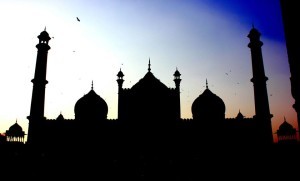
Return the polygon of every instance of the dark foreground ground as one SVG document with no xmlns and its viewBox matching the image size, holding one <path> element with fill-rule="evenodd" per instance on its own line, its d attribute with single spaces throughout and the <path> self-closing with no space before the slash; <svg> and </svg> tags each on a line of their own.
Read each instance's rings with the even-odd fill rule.
<svg viewBox="0 0 300 181">
<path fill-rule="evenodd" d="M 0 145 L 0 150 L 1 156 L 0 163 L 1 167 L 0 174 L 2 178 L 6 178 L 12 180 L 22 179 L 45 180 L 68 180 L 72 179 L 93 180 L 121 180 L 182 180 L 186 181 L 197 180 L 244 180 L 279 179 L 288 180 L 299 177 L 300 169 L 300 144 L 285 145 L 253 146 L 226 145 L 218 146 L 210 144 L 194 146 L 180 145 L 171 148 L 162 145 L 158 147 L 150 147 L 128 146 L 118 147 L 114 146 L 108 147 L 76 146 L 69 146 L 63 145 L 50 148 L 35 147 L 27 145 Z"/>
</svg>

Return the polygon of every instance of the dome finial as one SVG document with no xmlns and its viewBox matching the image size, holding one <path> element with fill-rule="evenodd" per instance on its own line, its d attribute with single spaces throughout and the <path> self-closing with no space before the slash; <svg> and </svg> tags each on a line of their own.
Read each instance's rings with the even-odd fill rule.
<svg viewBox="0 0 300 181">
<path fill-rule="evenodd" d="M 46 31 L 46 27 L 45 25 L 44 31 Z"/>
<path fill-rule="evenodd" d="M 208 89 L 208 82 L 206 78 L 206 89 Z"/>
<path fill-rule="evenodd" d="M 93 91 L 93 82 L 92 80 L 91 88 Z"/>
<path fill-rule="evenodd" d="M 148 70 L 149 73 L 151 70 L 150 65 L 151 67 L 150 61 L 150 57 L 149 57 Z"/>
</svg>

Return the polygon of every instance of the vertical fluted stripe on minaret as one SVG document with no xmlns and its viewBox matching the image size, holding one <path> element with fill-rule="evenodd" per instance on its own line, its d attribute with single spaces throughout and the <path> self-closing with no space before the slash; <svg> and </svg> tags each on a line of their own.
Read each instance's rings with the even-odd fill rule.
<svg viewBox="0 0 300 181">
<path fill-rule="evenodd" d="M 250 82 L 253 82 L 254 90 L 255 112 L 255 121 L 257 121 L 257 126 L 259 139 L 263 143 L 273 143 L 273 137 L 271 120 L 272 116 L 270 113 L 268 97 L 266 82 L 269 79 L 265 75 L 262 52 L 261 48 L 263 44 L 260 40 L 260 32 L 253 27 L 248 35 L 250 42 L 248 46 L 251 50 L 252 65 L 253 77 Z"/>
<path fill-rule="evenodd" d="M 36 46 L 37 50 L 38 49 L 37 53 L 36 64 L 35 70 L 34 79 L 32 79 L 33 87 L 31 105 L 30 111 L 30 115 L 28 116 L 29 122 L 28 134 L 27 143 L 32 144 L 39 144 L 42 138 L 41 134 L 44 132 L 42 130 L 43 122 L 45 119 L 44 115 L 45 97 L 45 88 L 47 83 L 48 83 L 46 79 L 47 61 L 48 51 L 50 47 L 48 44 L 49 40 L 51 39 L 45 29 L 38 37 L 39 38 L 39 42 Z"/>
</svg>

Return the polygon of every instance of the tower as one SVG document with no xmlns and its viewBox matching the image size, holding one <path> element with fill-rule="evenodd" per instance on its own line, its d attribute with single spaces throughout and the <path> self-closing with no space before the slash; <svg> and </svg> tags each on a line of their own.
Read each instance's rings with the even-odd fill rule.
<svg viewBox="0 0 300 181">
<path fill-rule="evenodd" d="M 260 40 L 260 35 L 261 35 L 259 31 L 253 27 L 248 35 L 250 42 L 248 45 L 251 51 L 252 65 L 253 77 L 250 82 L 253 82 L 254 90 L 255 112 L 254 120 L 256 121 L 257 131 L 257 136 L 258 136 L 256 140 L 260 141 L 263 144 L 269 144 L 273 143 L 273 138 L 271 121 L 272 115 L 270 114 L 266 82 L 269 78 L 265 76 L 263 61 L 262 52 L 261 48 L 263 44 Z"/>
<path fill-rule="evenodd" d="M 178 114 L 177 117 L 179 119 L 181 118 L 181 114 L 180 101 L 180 85 L 181 79 L 180 77 L 181 75 L 177 68 L 176 69 L 176 70 L 173 75 L 174 77 L 175 87 L 176 85 L 175 89 L 176 103 L 176 109 L 177 107 L 176 113 Z"/>
<path fill-rule="evenodd" d="M 27 117 L 29 121 L 28 136 L 27 144 L 37 144 L 41 143 L 43 136 L 41 135 L 42 133 L 41 129 L 46 119 L 44 116 L 45 93 L 45 87 L 48 82 L 46 79 L 47 60 L 48 50 L 51 48 L 48 44 L 49 40 L 51 39 L 46 31 L 46 27 L 45 30 L 41 32 L 39 36 L 38 35 L 39 42 L 36 46 L 37 50 L 38 48 L 37 54 L 35 71 L 34 78 L 31 82 L 33 83 L 33 87 L 31 103 L 30 115 Z"/>
<path fill-rule="evenodd" d="M 118 79 L 117 78 L 118 88 L 118 118 L 121 119 L 123 118 L 123 112 L 121 110 L 123 106 L 123 92 L 122 92 L 123 90 L 122 85 L 123 87 L 124 78 L 123 80 L 124 75 L 122 71 L 121 72 L 121 68 L 117 75 Z"/>
<path fill-rule="evenodd" d="M 286 44 L 288 59 L 290 70 L 291 78 L 290 76 L 291 88 L 291 92 L 292 96 L 295 100 L 295 104 L 294 102 L 293 107 L 294 108 L 297 114 L 298 128 L 299 130 L 300 124 L 300 63 L 296 63 L 300 61 L 300 56 L 299 52 L 300 50 L 299 46 L 300 38 L 299 31 L 300 33 L 299 18 L 300 15 L 299 10 L 299 6 L 297 2 L 296 1 L 286 0 L 282 0 L 280 1 L 281 5 L 281 9 L 283 21 Z"/>
</svg>

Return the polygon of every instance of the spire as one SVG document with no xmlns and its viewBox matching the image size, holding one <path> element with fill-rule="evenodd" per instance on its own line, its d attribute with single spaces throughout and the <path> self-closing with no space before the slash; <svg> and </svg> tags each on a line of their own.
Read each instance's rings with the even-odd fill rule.
<svg viewBox="0 0 300 181">
<path fill-rule="evenodd" d="M 206 89 L 208 89 L 208 82 L 206 78 Z"/>
<path fill-rule="evenodd" d="M 46 31 L 46 27 L 45 25 L 44 31 Z"/>
<path fill-rule="evenodd" d="M 93 82 L 92 80 L 91 88 L 93 91 Z"/>
<path fill-rule="evenodd" d="M 151 67 L 150 61 L 150 57 L 149 57 L 148 70 L 149 73 L 151 70 L 150 65 Z"/>
</svg>

